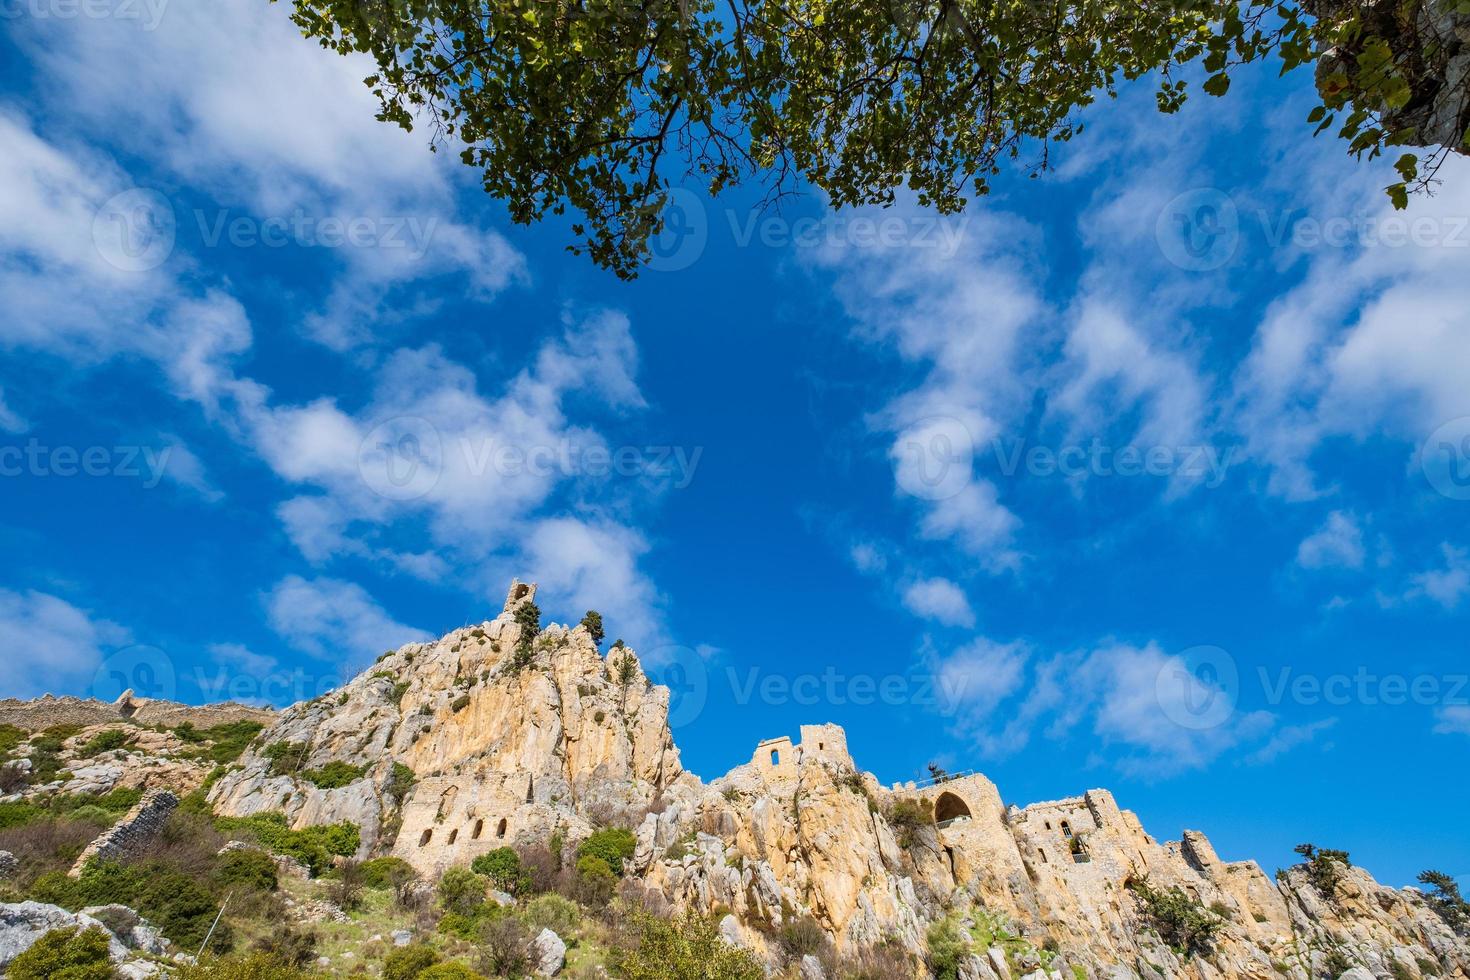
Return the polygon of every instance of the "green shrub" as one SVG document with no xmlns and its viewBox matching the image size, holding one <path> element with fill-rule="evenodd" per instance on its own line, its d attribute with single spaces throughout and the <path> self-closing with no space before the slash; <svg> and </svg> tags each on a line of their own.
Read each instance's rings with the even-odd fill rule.
<svg viewBox="0 0 1470 980">
<path fill-rule="evenodd" d="M 932 923 L 927 934 L 927 963 L 936 980 L 957 980 L 961 963 L 970 951 L 968 939 L 953 916 Z"/>
<path fill-rule="evenodd" d="M 576 903 L 558 894 L 549 893 L 532 898 L 522 910 L 521 917 L 538 932 L 543 929 L 550 929 L 560 935 L 567 935 L 577 924 L 580 918 L 580 911 Z"/>
<path fill-rule="evenodd" d="M 363 862 L 360 867 L 364 885 L 373 889 L 396 889 L 400 882 L 414 878 L 417 873 L 407 861 L 396 857 L 380 857 Z"/>
<path fill-rule="evenodd" d="M 471 866 L 473 872 L 488 879 L 496 889 L 514 894 L 526 890 L 530 885 L 529 875 L 523 867 L 519 856 L 516 851 L 508 847 L 501 847 L 475 858 Z"/>
<path fill-rule="evenodd" d="M 0 757 L 6 756 L 27 740 L 27 733 L 18 727 L 8 724 L 0 724 Z"/>
<path fill-rule="evenodd" d="M 1221 919 L 1210 912 L 1176 885 L 1166 890 L 1155 890 L 1145 879 L 1131 880 L 1127 885 L 1134 893 L 1139 905 L 1140 913 L 1164 942 L 1186 959 L 1208 952 L 1212 949 L 1215 937 L 1224 924 Z"/>
<path fill-rule="evenodd" d="M 75 928 L 51 930 L 41 937 L 28 949 L 10 963 L 8 976 L 12 980 L 112 980 L 116 975 L 110 959 L 108 935 L 103 929 L 94 926 L 84 931 Z"/>
<path fill-rule="evenodd" d="M 345 787 L 362 778 L 366 771 L 365 767 L 351 765 L 339 760 L 334 760 L 317 769 L 303 771 L 300 775 L 302 779 L 312 783 L 321 789 L 335 789 Z"/>
<path fill-rule="evenodd" d="M 72 879 L 62 872 L 49 873 L 38 878 L 31 890 L 31 897 L 75 911 L 88 906 L 115 904 L 128 905 L 160 929 L 165 936 L 185 949 L 197 949 L 202 943 L 219 909 L 215 896 L 196 879 L 176 868 L 157 863 L 124 865 L 118 862 L 93 862 L 88 864 L 78 879 Z M 228 923 L 221 923 L 214 936 L 212 950 L 228 952 L 234 942 Z"/>
<path fill-rule="evenodd" d="M 384 788 L 385 793 L 393 799 L 395 803 L 401 805 L 416 783 L 416 775 L 410 767 L 399 762 L 394 762 Z"/>
<path fill-rule="evenodd" d="M 112 815 L 121 815 L 132 809 L 142 798 L 143 792 L 139 789 L 116 789 L 100 796 L 88 795 L 74 795 L 58 797 L 51 802 L 51 811 L 64 815 L 84 807 L 99 808 Z"/>
<path fill-rule="evenodd" d="M 33 750 L 52 753 L 61 751 L 65 742 L 81 732 L 82 727 L 75 725 L 60 725 L 47 728 L 32 738 L 31 743 Z"/>
<path fill-rule="evenodd" d="M 472 700 L 470 695 L 466 693 L 458 697 L 452 702 L 451 707 L 453 712 L 457 713 L 468 707 Z"/>
<path fill-rule="evenodd" d="M 274 892 L 280 887 L 276 863 L 269 854 L 258 850 L 244 849 L 231 851 L 222 856 L 214 876 L 220 886 L 249 888 L 267 892 Z"/>
<path fill-rule="evenodd" d="M 422 971 L 418 975 L 419 980 L 483 980 L 480 974 L 475 972 L 463 963 L 456 961 L 448 961 L 436 964 Z"/>
<path fill-rule="evenodd" d="M 434 950 L 423 944 L 414 944 L 393 950 L 386 958 L 382 972 L 382 980 L 414 980 L 425 971 L 440 962 L 440 957 Z"/>
<path fill-rule="evenodd" d="M 453 867 L 444 872 L 439 884 L 438 892 L 441 905 L 448 912 L 455 912 L 468 916 L 474 916 L 486 902 L 486 882 L 483 877 L 471 870 L 463 867 Z"/>
<path fill-rule="evenodd" d="M 622 828 L 606 828 L 595 832 L 582 842 L 578 849 L 579 858 L 594 857 L 602 860 L 611 872 L 620 877 L 623 869 L 623 862 L 632 857 L 636 849 L 636 837 L 632 831 Z"/>
<path fill-rule="evenodd" d="M 186 722 L 172 730 L 177 737 L 192 744 L 207 744 L 206 757 L 219 765 L 227 765 L 236 761 L 265 727 L 260 723 L 249 721 L 240 721 L 214 726 L 203 730 L 197 729 L 192 723 Z"/>
<path fill-rule="evenodd" d="M 829 941 L 826 933 L 816 921 L 809 916 L 787 916 L 784 921 L 777 935 L 778 942 L 789 960 L 798 960 L 807 955 L 817 955 L 826 950 Z"/>
<path fill-rule="evenodd" d="M 638 909 L 631 916 L 639 937 L 635 949 L 623 952 L 616 957 L 617 974 L 627 980 L 663 980 L 698 977 L 708 980 L 764 980 L 766 973 L 751 951 L 730 946 L 723 939 L 714 918 L 689 913 L 674 919 L 663 919 Z"/>
<path fill-rule="evenodd" d="M 222 818 L 216 822 L 220 830 L 230 834 L 247 835 L 271 851 L 292 857 L 306 865 L 316 875 L 330 867 L 333 856 L 350 857 L 356 853 L 361 843 L 359 826 L 348 822 L 331 825 L 321 825 L 292 830 L 284 814 L 273 812 L 241 818 Z"/>
<path fill-rule="evenodd" d="M 888 822 L 897 833 L 898 841 L 901 847 L 910 848 L 916 844 L 922 831 L 933 824 L 933 802 L 926 798 L 903 798 L 895 801 L 890 807 L 886 816 Z"/>
<path fill-rule="evenodd" d="M 47 811 L 32 804 L 23 802 L 13 802 L 9 803 L 0 803 L 0 830 L 23 826 L 48 817 Z"/>
<path fill-rule="evenodd" d="M 254 954 L 249 956 L 219 959 L 209 959 L 197 966 L 185 966 L 175 975 L 178 980 L 315 980 L 316 975 L 284 963 L 277 958 L 267 954 Z"/>
<path fill-rule="evenodd" d="M 132 733 L 122 729 L 110 728 L 98 733 L 81 747 L 80 755 L 88 758 L 119 749 L 128 744 L 132 739 Z"/>
<path fill-rule="evenodd" d="M 278 742 L 268 745 L 262 754 L 269 762 L 268 773 L 272 776 L 293 776 L 301 771 L 309 754 L 309 746 L 303 743 L 287 742 Z"/>
</svg>

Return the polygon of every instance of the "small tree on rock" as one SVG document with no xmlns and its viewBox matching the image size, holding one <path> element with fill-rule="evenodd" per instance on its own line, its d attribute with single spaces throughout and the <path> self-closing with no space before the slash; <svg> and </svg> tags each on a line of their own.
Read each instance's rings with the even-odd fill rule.
<svg viewBox="0 0 1470 980">
<path fill-rule="evenodd" d="M 595 646 L 600 646 L 605 636 L 601 614 L 597 611 L 589 610 L 583 618 L 580 625 L 586 629 Z"/>
</svg>

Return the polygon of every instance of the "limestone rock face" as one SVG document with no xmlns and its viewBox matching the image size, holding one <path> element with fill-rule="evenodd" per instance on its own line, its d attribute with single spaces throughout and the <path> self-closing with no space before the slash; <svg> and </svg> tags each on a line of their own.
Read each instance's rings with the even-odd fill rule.
<svg viewBox="0 0 1470 980">
<path fill-rule="evenodd" d="M 515 612 L 534 598 L 535 587 L 515 583 L 501 614 L 491 621 L 459 629 L 432 643 L 412 644 L 390 653 L 339 691 L 287 709 L 240 760 L 240 767 L 219 780 L 209 797 L 219 813 L 238 816 L 282 810 L 296 827 L 347 820 L 362 827 L 363 854 L 390 851 L 429 873 L 517 841 L 545 843 L 557 829 L 574 845 L 598 823 L 647 808 L 660 791 L 685 778 L 667 723 L 668 690 L 650 685 L 633 651 L 622 647 L 603 656 L 584 629 L 552 625 L 524 639 Z M 311 772 L 336 761 L 360 768 L 362 776 L 345 787 L 322 789 L 312 783 Z M 286 771 L 268 755 L 277 744 L 299 746 L 294 771 Z M 407 792 L 394 782 L 404 766 L 414 775 Z"/>
<path fill-rule="evenodd" d="M 431 876 L 503 845 L 545 845 L 556 834 L 570 850 L 597 826 L 617 823 L 635 830 L 636 847 L 625 873 L 651 902 L 721 914 L 721 936 L 785 966 L 776 937 L 796 920 L 814 921 L 841 955 L 880 945 L 921 962 L 937 922 L 963 939 L 957 974 L 977 980 L 1055 980 L 1072 977 L 1312 980 L 1346 961 L 1380 977 L 1470 980 L 1470 946 L 1441 920 L 1418 892 L 1384 888 L 1359 869 L 1348 869 L 1331 895 L 1319 894 L 1301 868 L 1273 880 L 1253 861 L 1222 861 L 1204 835 L 1192 830 L 1161 844 L 1102 788 L 1021 808 L 1004 804 L 996 786 L 980 774 L 886 787 L 858 768 L 837 725 L 803 725 L 798 742 L 783 737 L 758 743 L 750 761 L 708 784 L 684 771 L 667 723 L 669 692 L 648 682 L 633 650 L 599 651 L 584 629 L 554 625 L 521 635 L 536 588 L 516 582 L 497 618 L 391 652 L 341 690 L 285 710 L 211 791 L 211 803 L 226 816 L 282 811 L 296 827 L 350 820 L 362 827 L 362 857 L 394 853 Z M 1220 923 L 1212 950 L 1188 957 L 1162 940 L 1135 887 L 1144 881 L 1154 890 L 1181 893 Z"/>
</svg>

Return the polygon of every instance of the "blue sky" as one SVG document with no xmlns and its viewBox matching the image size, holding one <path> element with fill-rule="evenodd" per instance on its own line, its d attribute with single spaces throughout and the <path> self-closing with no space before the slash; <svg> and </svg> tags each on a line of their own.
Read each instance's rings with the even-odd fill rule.
<svg viewBox="0 0 1470 980">
<path fill-rule="evenodd" d="M 1284 866 L 1301 840 L 1345 849 L 1386 882 L 1405 883 L 1426 866 L 1470 876 L 1464 828 L 1470 705 L 1465 637 L 1470 601 L 1470 172 L 1451 160 L 1438 193 L 1394 215 L 1381 194 L 1389 168 L 1352 163 L 1333 139 L 1309 140 L 1307 75 L 1243 74 L 1228 96 L 1161 118 L 1143 86 L 1098 109 L 1042 179 L 1007 178 L 965 214 L 942 220 L 904 202 L 887 212 L 830 213 L 816 194 L 762 214 L 755 188 L 711 199 L 687 190 L 653 269 L 629 285 L 564 252 L 566 224 L 514 227 L 453 157 L 373 120 L 364 67 L 295 37 L 283 4 L 122 3 L 81 8 L 40 0 L 10 10 L 0 62 L 0 500 L 0 640 L 9 657 L 2 694 L 117 694 L 124 684 L 185 700 L 311 697 L 389 647 L 495 615 L 512 575 L 539 581 L 545 618 L 573 622 L 592 607 L 676 689 L 674 718 L 687 765 L 708 779 L 747 759 L 757 740 L 825 720 L 845 725 L 858 762 L 888 782 L 922 776 L 926 762 L 987 772 L 1017 804 L 1108 786 L 1162 839 L 1204 829 L 1225 856 Z"/>
</svg>

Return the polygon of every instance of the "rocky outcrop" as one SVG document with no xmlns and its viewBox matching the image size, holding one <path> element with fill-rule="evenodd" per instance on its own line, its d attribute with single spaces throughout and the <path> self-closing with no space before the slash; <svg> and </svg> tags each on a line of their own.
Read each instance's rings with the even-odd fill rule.
<svg viewBox="0 0 1470 980">
<path fill-rule="evenodd" d="M 814 921 L 842 953 L 879 945 L 908 951 L 918 964 L 938 922 L 962 941 L 958 975 L 976 980 L 1163 977 L 1313 980 L 1327 970 L 1355 963 L 1377 976 L 1470 980 L 1470 950 L 1415 892 L 1384 888 L 1359 869 L 1347 869 L 1330 895 L 1321 894 L 1300 868 L 1273 880 L 1253 861 L 1222 861 L 1204 834 L 1186 830 L 1177 841 L 1158 842 L 1104 789 L 1020 808 L 1005 805 L 996 786 L 980 774 L 886 787 L 859 769 L 836 725 L 803 726 L 798 741 L 778 737 L 758 744 L 750 761 L 708 784 L 684 771 L 668 728 L 668 691 L 650 684 L 631 649 L 601 652 L 583 627 L 528 628 L 535 587 L 515 582 L 497 618 L 391 652 L 341 690 L 286 710 L 212 790 L 211 802 L 228 816 L 281 810 L 296 827 L 349 820 L 362 827 L 362 855 L 396 854 L 431 875 L 500 846 L 545 844 L 556 834 L 569 849 L 599 825 L 618 822 L 636 830 L 636 848 L 624 871 L 652 901 L 720 914 L 724 939 L 778 961 L 775 937 L 796 919 Z M 1208 950 L 1187 952 L 1169 947 L 1139 885 L 1183 899 L 1218 925 Z M 816 958 L 799 966 L 805 976 L 824 968 Z"/>
<path fill-rule="evenodd" d="M 159 973 L 158 967 L 151 962 L 134 956 L 134 950 L 147 953 L 163 952 L 166 947 L 155 930 L 131 910 L 121 906 L 109 906 L 72 913 L 56 906 L 35 902 L 25 902 L 14 904 L 0 904 L 0 976 L 4 975 L 10 964 L 48 932 L 57 929 L 100 929 L 107 935 L 110 956 L 120 975 L 128 980 L 141 980 Z M 126 931 L 126 941 L 114 933 L 108 921 L 115 921 Z"/>
<path fill-rule="evenodd" d="M 515 613 L 534 600 L 534 586 L 514 584 L 500 616 L 429 643 L 414 643 L 392 652 L 339 691 L 286 710 L 241 759 L 239 768 L 220 779 L 209 796 L 219 813 L 240 816 L 282 810 L 297 827 L 348 820 L 362 827 L 363 853 L 387 850 L 430 872 L 513 842 L 547 841 L 558 829 L 570 844 L 589 834 L 596 823 L 647 810 L 660 793 L 686 779 L 667 724 L 668 690 L 650 685 L 632 649 L 622 648 L 604 657 L 585 630 L 554 625 L 524 638 Z M 362 774 L 348 785 L 325 789 L 314 784 L 310 775 L 333 762 L 357 768 Z M 294 745 L 289 767 L 272 759 Z"/>
<path fill-rule="evenodd" d="M 60 726 L 84 727 L 129 722 L 142 726 L 173 728 L 187 723 L 201 729 L 242 721 L 270 724 L 276 713 L 268 708 L 253 707 L 232 702 L 202 706 L 187 705 L 171 701 L 141 698 L 128 691 L 112 702 L 68 696 L 58 698 L 48 694 L 38 699 L 22 700 L 11 698 L 0 700 L 0 724 L 8 724 L 29 732 Z"/>
</svg>

